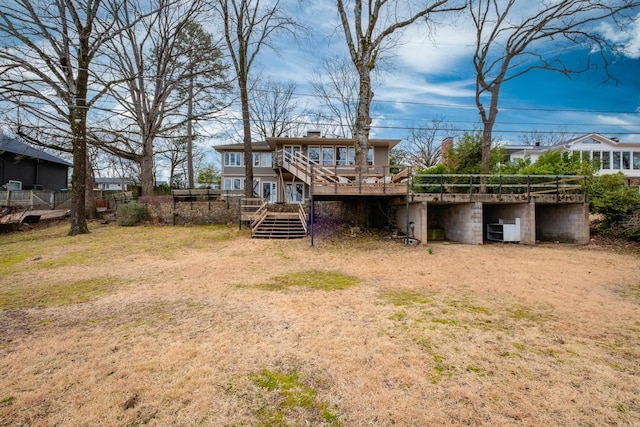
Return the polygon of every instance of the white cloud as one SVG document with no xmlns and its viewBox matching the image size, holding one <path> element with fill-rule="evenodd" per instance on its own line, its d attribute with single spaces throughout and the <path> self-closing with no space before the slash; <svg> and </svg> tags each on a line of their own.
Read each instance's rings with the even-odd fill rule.
<svg viewBox="0 0 640 427">
<path fill-rule="evenodd" d="M 623 54 L 628 57 L 634 59 L 640 58 L 640 15 L 637 15 L 632 21 L 630 25 L 623 31 L 618 27 L 606 22 L 601 23 L 598 30 L 604 37 L 617 45 L 621 47 Z"/>
<path fill-rule="evenodd" d="M 458 73 L 461 63 L 466 67 L 470 66 L 473 52 L 473 45 L 475 37 L 471 26 L 461 25 L 445 25 L 437 27 L 437 33 L 432 37 L 428 37 L 420 27 L 409 28 L 403 35 L 403 39 L 408 41 L 396 48 L 396 60 L 403 66 L 417 72 L 433 75 L 452 75 Z"/>
</svg>

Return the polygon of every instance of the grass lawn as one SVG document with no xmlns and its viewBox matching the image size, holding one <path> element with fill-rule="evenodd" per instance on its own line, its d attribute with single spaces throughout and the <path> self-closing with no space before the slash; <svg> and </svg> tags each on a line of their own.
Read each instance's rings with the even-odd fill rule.
<svg viewBox="0 0 640 427">
<path fill-rule="evenodd" d="M 481 246 L 439 243 L 413 247 L 373 235 L 317 238 L 313 249 L 307 239 L 283 241 L 253 239 L 235 227 L 123 227 L 93 223 L 89 235 L 67 237 L 67 224 L 0 236 L 0 426 L 290 426 L 581 425 L 640 425 L 640 257 L 636 253 L 597 246 L 492 244 Z"/>
</svg>

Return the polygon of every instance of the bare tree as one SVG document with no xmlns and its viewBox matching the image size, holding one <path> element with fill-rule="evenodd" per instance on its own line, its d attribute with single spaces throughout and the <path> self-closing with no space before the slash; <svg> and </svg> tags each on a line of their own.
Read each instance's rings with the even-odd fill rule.
<svg viewBox="0 0 640 427">
<path fill-rule="evenodd" d="M 86 220 L 86 185 L 88 161 L 87 148 L 87 123 L 89 112 L 103 93 L 90 90 L 94 62 L 104 43 L 117 34 L 113 26 L 114 17 L 119 13 L 120 2 L 108 0 L 17 0 L 3 3 L 0 12 L 0 99 L 15 105 L 22 113 L 15 123 L 16 134 L 30 142 L 68 151 L 73 154 L 72 207 L 70 235 L 89 233 Z"/>
<path fill-rule="evenodd" d="M 189 142 L 187 136 L 177 136 L 179 137 L 160 138 L 155 151 L 159 161 L 168 166 L 169 174 L 169 181 L 170 185 L 182 181 L 176 178 L 179 175 L 185 178 L 184 184 L 190 188 L 194 188 L 194 184 L 188 182 L 189 168 L 197 168 L 204 156 L 202 149 L 195 144 L 193 138 L 191 141 L 191 148 L 188 149 Z"/>
<path fill-rule="evenodd" d="M 434 14 L 463 9 L 463 6 L 454 6 L 455 0 L 406 0 L 401 2 L 385 0 L 370 0 L 366 2 L 355 0 L 351 3 L 343 0 L 337 0 L 337 5 L 349 52 L 359 78 L 359 86 L 355 125 L 356 157 L 356 164 L 366 165 L 369 145 L 369 138 L 371 119 L 370 115 L 371 103 L 374 95 L 372 89 L 371 74 L 380 55 L 389 50 L 398 42 L 397 37 L 399 31 L 419 21 L 429 22 Z M 348 6 L 353 6 L 353 17 L 348 10 Z"/>
<path fill-rule="evenodd" d="M 250 110 L 253 118 L 253 122 L 257 136 L 263 139 L 268 137 L 297 136 L 304 125 L 299 119 L 304 113 L 295 97 L 296 84 L 292 82 L 288 83 L 272 81 L 259 82 L 252 88 L 250 100 Z"/>
<path fill-rule="evenodd" d="M 271 36 L 279 32 L 291 32 L 297 26 L 292 19 L 283 14 L 280 5 L 280 0 L 269 2 L 258 0 L 213 0 L 213 7 L 222 21 L 224 36 L 236 76 L 240 97 L 242 116 L 244 156 L 246 184 L 245 189 L 247 197 L 253 197 L 253 179 L 252 150 L 251 146 L 252 136 L 249 90 L 250 72 L 261 49 L 265 46 L 270 47 Z"/>
<path fill-rule="evenodd" d="M 359 83 L 357 74 L 353 73 L 353 65 L 348 58 L 336 56 L 322 60 L 319 68 L 312 76 L 310 83 L 314 93 L 321 103 L 321 107 L 315 115 L 324 122 L 332 124 L 332 132 L 333 136 L 344 138 L 352 138 L 355 134 L 355 126 Z"/>
<path fill-rule="evenodd" d="M 535 146 L 537 145 L 542 146 L 550 146 L 555 145 L 576 137 L 577 135 L 568 131 L 567 129 L 560 129 L 552 131 L 544 131 L 534 130 L 526 133 L 520 136 L 521 144 Z"/>
<path fill-rule="evenodd" d="M 500 90 L 503 84 L 535 69 L 551 70 L 569 76 L 589 69 L 589 62 L 575 69 L 563 59 L 563 55 L 568 48 L 577 46 L 585 49 L 585 55 L 599 54 L 606 65 L 606 54 L 616 49 L 595 29 L 596 25 L 607 19 L 621 26 L 632 14 L 636 14 L 639 2 L 635 0 L 562 0 L 550 2 L 532 2 L 524 0 L 470 0 L 469 11 L 476 30 L 475 50 L 473 59 L 476 75 L 476 89 L 475 102 L 482 120 L 482 173 L 490 173 L 492 132 L 497 118 Z"/>
<path fill-rule="evenodd" d="M 442 154 L 441 143 L 442 139 L 453 135 L 456 131 L 446 126 L 444 119 L 433 119 L 429 127 L 415 127 L 410 129 L 405 142 L 402 143 L 401 149 L 405 151 L 405 156 L 406 160 L 410 165 L 424 168 L 428 168 L 436 165 L 440 162 Z"/>
<path fill-rule="evenodd" d="M 194 98 L 207 97 L 207 89 L 220 87 L 224 82 L 219 53 L 212 56 L 210 50 L 216 48 L 207 43 L 189 43 L 195 36 L 189 32 L 203 12 L 205 3 L 200 0 L 155 0 L 151 1 L 125 0 L 123 4 L 123 12 L 116 21 L 116 28 L 121 29 L 120 35 L 108 44 L 111 54 L 112 74 L 118 77 L 122 83 L 109 87 L 109 93 L 119 106 L 115 113 L 96 134 L 100 136 L 101 148 L 115 155 L 138 162 L 140 166 L 142 195 L 152 195 L 154 184 L 154 143 L 156 138 L 174 135 L 177 129 L 185 129 L 185 125 L 211 116 L 212 112 L 217 111 L 212 103 L 198 114 L 194 109 Z M 134 26 L 132 21 L 150 7 L 157 9 L 157 13 L 149 15 Z M 197 84 L 197 78 L 204 78 L 209 81 L 201 86 Z"/>
</svg>

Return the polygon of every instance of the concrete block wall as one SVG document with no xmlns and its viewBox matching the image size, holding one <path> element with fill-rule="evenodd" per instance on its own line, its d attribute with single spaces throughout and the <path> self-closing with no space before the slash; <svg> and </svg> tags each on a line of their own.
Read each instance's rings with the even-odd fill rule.
<svg viewBox="0 0 640 427">
<path fill-rule="evenodd" d="M 442 223 L 446 240 L 469 244 L 483 244 L 483 204 L 478 202 L 442 206 L 441 208 L 443 213 L 440 219 Z"/>
<path fill-rule="evenodd" d="M 490 223 L 496 223 L 501 219 L 509 219 L 520 218 L 520 243 L 534 245 L 536 240 L 535 203 L 520 203 L 516 204 L 506 204 L 484 205 L 484 222 L 483 229 L 486 235 L 486 225 Z"/>
<path fill-rule="evenodd" d="M 590 238 L 589 233 L 589 211 L 588 204 L 584 203 L 578 204 L 540 205 L 536 205 L 536 236 L 537 240 L 556 241 L 580 244 L 587 244 Z"/>
<path fill-rule="evenodd" d="M 418 203 L 409 203 L 409 223 L 413 222 L 414 227 L 413 232 L 413 237 L 419 240 L 423 243 L 427 242 L 427 202 L 420 202 Z M 407 228 L 407 209 L 406 205 L 397 205 L 396 216 L 396 225 L 399 230 L 404 233 Z"/>
</svg>

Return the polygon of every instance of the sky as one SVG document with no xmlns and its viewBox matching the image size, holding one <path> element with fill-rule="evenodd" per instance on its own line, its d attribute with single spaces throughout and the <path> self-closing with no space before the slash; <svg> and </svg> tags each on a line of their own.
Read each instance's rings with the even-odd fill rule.
<svg viewBox="0 0 640 427">
<path fill-rule="evenodd" d="M 534 132 L 561 132 L 571 136 L 595 132 L 629 142 L 640 142 L 640 14 L 635 23 L 620 31 L 608 24 L 600 24 L 598 30 L 612 40 L 625 46 L 625 55 L 612 64 L 610 70 L 618 81 L 606 80 L 601 67 L 568 78 L 558 73 L 536 70 L 504 84 L 501 91 L 498 117 L 494 133 L 495 139 L 512 143 L 521 143 L 523 134 Z M 452 127 L 470 131 L 481 129 L 478 112 L 475 106 L 475 76 L 472 64 L 474 30 L 468 22 L 459 19 L 455 22 L 445 21 L 434 26 L 435 33 L 428 35 L 424 27 L 416 26 L 404 31 L 400 42 L 386 58 L 379 84 L 375 89 L 372 136 L 378 138 L 403 138 L 411 127 L 429 127 L 433 119 L 440 119 Z M 291 37 L 275 39 L 276 52 L 265 50 L 260 55 L 258 69 L 262 76 L 275 80 L 297 82 L 297 92 L 306 103 L 315 103 L 307 80 L 317 70 L 320 59 L 348 53 L 342 30 L 338 25 L 338 16 L 334 1 L 292 3 L 290 13 L 302 24 L 314 30 L 295 41 Z M 565 57 L 568 63 L 582 63 L 587 56 L 587 50 L 572 50 Z M 554 49 L 551 44 L 543 49 Z"/>
</svg>

